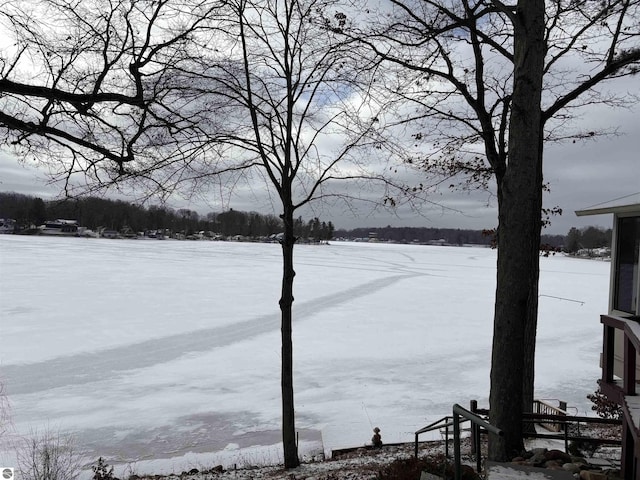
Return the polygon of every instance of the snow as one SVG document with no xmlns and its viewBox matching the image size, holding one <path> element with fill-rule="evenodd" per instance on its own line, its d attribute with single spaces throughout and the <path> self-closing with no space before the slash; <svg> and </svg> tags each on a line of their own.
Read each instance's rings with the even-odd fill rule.
<svg viewBox="0 0 640 480">
<path fill-rule="evenodd" d="M 0 235 L 0 376 L 7 386 L 14 440 L 46 425 L 73 434 L 93 461 L 102 454 L 111 463 L 141 472 L 179 471 L 201 465 L 277 462 L 280 452 L 280 339 L 278 302 L 281 277 L 281 252 L 278 244 L 28 237 Z M 414 431 L 450 413 L 454 402 L 466 406 L 472 398 L 487 407 L 488 401 L 496 251 L 484 248 L 334 242 L 330 245 L 299 245 L 295 250 L 294 352 L 296 417 L 303 454 L 369 443 L 374 425 L 380 427 L 384 443 L 412 441 Z M 602 329 L 598 316 L 607 311 L 609 263 L 556 256 L 541 259 L 536 397 L 566 400 L 576 413 L 589 415 L 591 403 L 585 397 L 597 388 Z M 0 465 L 13 461 L 9 446 L 0 456 Z"/>
<path fill-rule="evenodd" d="M 537 480 L 551 480 L 555 479 L 560 480 L 570 480 L 574 478 L 572 474 L 566 471 L 549 470 L 532 467 L 525 467 L 513 465 L 506 466 L 504 465 L 490 465 L 488 468 L 488 477 L 492 480 L 518 480 L 522 479 Z"/>
</svg>

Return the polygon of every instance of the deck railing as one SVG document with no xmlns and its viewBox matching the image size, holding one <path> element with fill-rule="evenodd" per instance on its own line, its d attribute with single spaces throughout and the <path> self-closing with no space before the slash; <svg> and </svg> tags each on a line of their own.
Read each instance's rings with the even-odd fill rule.
<svg viewBox="0 0 640 480">
<path fill-rule="evenodd" d="M 612 315 L 601 315 L 601 322 L 604 328 L 603 335 L 602 376 L 599 382 L 601 392 L 609 399 L 622 407 L 625 426 L 623 430 L 623 455 L 621 468 L 622 478 L 629 478 L 640 479 L 640 471 L 636 470 L 636 466 L 638 458 L 636 454 L 639 427 L 635 419 L 635 406 L 638 402 L 636 386 L 637 386 L 637 361 L 640 350 L 640 322 L 638 317 L 623 317 Z M 617 352 L 622 364 L 622 370 L 617 372 L 621 377 L 616 375 L 616 332 L 621 332 L 622 352 Z"/>
<path fill-rule="evenodd" d="M 558 406 L 553 405 L 547 400 L 541 400 L 535 399 L 533 403 L 533 413 L 536 414 L 546 415 L 567 416 L 567 403 L 557 399 Z M 559 432 L 563 431 L 563 425 L 558 422 L 538 422 L 539 425 L 549 431 L 555 432 Z"/>
<path fill-rule="evenodd" d="M 604 326 L 603 339 L 602 376 L 600 383 L 601 390 L 612 400 L 623 405 L 624 396 L 636 396 L 637 370 L 637 354 L 640 350 L 640 324 L 634 319 L 608 315 L 601 315 L 601 322 Z M 616 331 L 622 332 L 623 338 L 621 357 L 623 364 L 621 379 L 614 376 L 614 369 L 616 360 L 615 349 L 615 339 Z"/>
<path fill-rule="evenodd" d="M 453 427 L 453 421 L 451 416 L 446 416 L 422 428 L 415 432 L 414 454 L 415 458 L 418 458 L 419 440 L 419 435 L 426 433 L 431 431 L 438 430 L 442 431 L 444 428 L 445 444 L 445 455 L 447 459 L 449 456 L 449 437 L 450 427 Z"/>
</svg>

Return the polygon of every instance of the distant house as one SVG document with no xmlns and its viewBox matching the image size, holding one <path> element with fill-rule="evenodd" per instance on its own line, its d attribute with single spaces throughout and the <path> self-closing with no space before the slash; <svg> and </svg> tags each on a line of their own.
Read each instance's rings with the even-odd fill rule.
<svg viewBox="0 0 640 480">
<path fill-rule="evenodd" d="M 599 382 L 601 392 L 610 400 L 621 406 L 623 411 L 622 456 L 621 460 L 622 478 L 629 480 L 640 480 L 640 397 L 637 390 L 640 379 L 640 267 L 640 193 L 626 198 L 626 201 L 604 204 L 597 207 L 575 212 L 579 216 L 588 215 L 613 214 L 613 231 L 608 313 L 600 316 L 603 327 L 603 351 L 601 359 L 602 376 Z"/>
<path fill-rule="evenodd" d="M 109 239 L 113 239 L 120 238 L 120 235 L 118 231 L 110 229 L 106 229 L 101 232 L 101 237 L 104 238 Z"/>
<path fill-rule="evenodd" d="M 120 234 L 122 237 L 131 239 L 132 238 L 137 238 L 138 234 L 138 233 L 133 230 L 130 226 L 126 225 L 121 229 Z"/>
<path fill-rule="evenodd" d="M 3 234 L 14 233 L 16 226 L 16 221 L 13 219 L 0 219 L 0 234 Z"/>
<path fill-rule="evenodd" d="M 441 239 L 428 240 L 427 244 L 428 245 L 444 246 L 448 244 L 448 242 L 446 239 L 441 238 Z"/>
<path fill-rule="evenodd" d="M 38 227 L 41 234 L 47 235 L 51 235 L 74 236 L 78 234 L 78 222 L 75 220 L 62 219 L 53 220 L 47 221 L 42 226 Z"/>
</svg>

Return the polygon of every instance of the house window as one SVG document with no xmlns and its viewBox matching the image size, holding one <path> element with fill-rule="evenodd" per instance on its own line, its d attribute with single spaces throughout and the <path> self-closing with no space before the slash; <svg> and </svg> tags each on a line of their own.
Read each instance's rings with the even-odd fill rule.
<svg viewBox="0 0 640 480">
<path fill-rule="evenodd" d="M 614 309 L 622 312 L 626 312 L 635 315 L 639 313 L 638 308 L 638 284 L 640 275 L 639 268 L 640 246 L 640 217 L 618 217 L 617 234 L 617 260 L 615 274 L 615 286 Z"/>
</svg>

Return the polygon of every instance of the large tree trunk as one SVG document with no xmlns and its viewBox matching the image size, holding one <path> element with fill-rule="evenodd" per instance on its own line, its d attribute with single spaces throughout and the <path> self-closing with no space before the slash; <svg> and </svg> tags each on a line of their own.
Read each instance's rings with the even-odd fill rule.
<svg viewBox="0 0 640 480">
<path fill-rule="evenodd" d="M 284 236 L 281 243 L 283 255 L 283 271 L 281 297 L 279 302 L 281 311 L 281 382 L 282 404 L 282 430 L 285 468 L 294 468 L 299 466 L 296 438 L 293 379 L 293 354 L 292 331 L 293 284 L 295 274 L 293 260 L 293 252 L 295 241 L 294 231 L 293 208 L 285 206 L 283 215 L 284 229 Z"/>
<path fill-rule="evenodd" d="M 524 354 L 523 375 L 522 379 L 523 387 L 523 399 L 522 412 L 532 413 L 533 409 L 533 404 L 535 388 L 535 359 L 537 326 L 538 314 L 539 284 L 539 266 L 540 250 L 539 250 L 542 222 L 532 233 L 532 242 L 538 245 L 534 260 L 532 252 L 532 271 L 530 275 L 531 279 L 527 310 L 527 320 L 525 326 L 523 350 Z M 538 198 L 540 210 L 542 206 L 542 132 L 540 132 L 540 151 L 539 170 L 540 178 L 535 182 L 539 182 L 540 190 L 540 194 Z M 535 428 L 533 424 L 524 424 L 524 430 L 530 433 L 535 433 Z"/>
<path fill-rule="evenodd" d="M 537 311 L 537 287 L 541 220 L 542 175 L 541 128 L 541 92 L 545 49 L 544 34 L 544 0 L 518 0 L 514 37 L 514 85 L 510 116 L 508 163 L 504 175 L 497 176 L 499 213 L 497 279 L 491 376 L 490 407 L 490 422 L 504 431 L 504 436 L 490 435 L 489 458 L 495 461 L 507 461 L 523 449 L 522 427 L 523 381 L 525 374 L 525 345 L 536 325 L 526 325 L 533 320 L 529 313 Z"/>
</svg>

